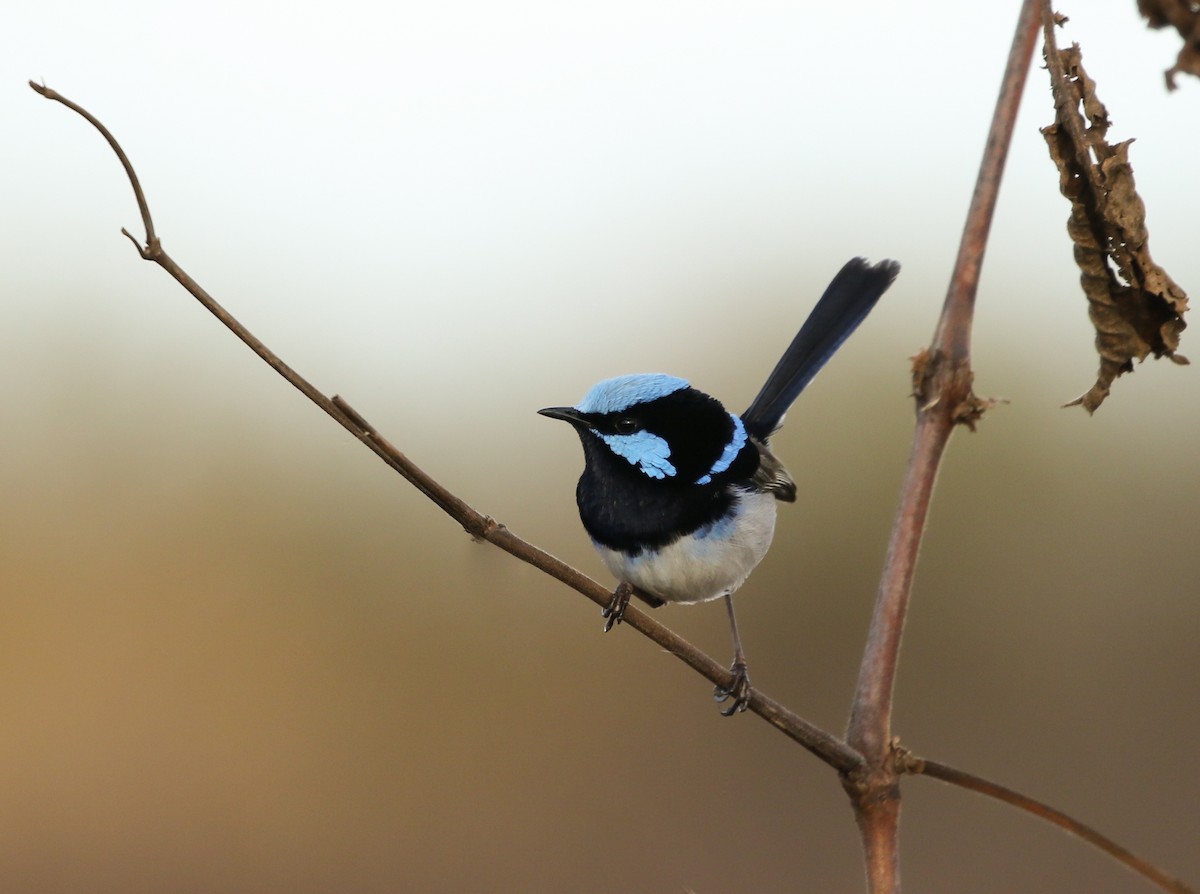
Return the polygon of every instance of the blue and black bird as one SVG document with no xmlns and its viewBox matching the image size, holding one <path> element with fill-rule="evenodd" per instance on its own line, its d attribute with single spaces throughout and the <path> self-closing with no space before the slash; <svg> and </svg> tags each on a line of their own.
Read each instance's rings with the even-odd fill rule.
<svg viewBox="0 0 1200 894">
<path fill-rule="evenodd" d="M 796 483 L 767 445 L 794 400 L 871 310 L 899 273 L 899 264 L 890 260 L 871 265 L 859 257 L 847 263 L 835 276 L 748 409 L 739 416 L 728 412 L 718 400 L 692 387 L 683 379 L 659 373 L 621 376 L 598 382 L 575 407 L 545 407 L 540 414 L 572 423 L 582 442 L 586 465 L 575 492 L 582 522 L 598 553 L 619 584 L 604 612 L 607 630 L 620 621 L 632 594 L 654 606 L 725 599 L 733 638 L 732 684 L 714 691 L 719 702 L 732 701 L 722 712 L 727 716 L 746 709 L 751 692 L 731 597 L 765 555 L 774 534 L 776 501 L 795 502 Z"/>
</svg>

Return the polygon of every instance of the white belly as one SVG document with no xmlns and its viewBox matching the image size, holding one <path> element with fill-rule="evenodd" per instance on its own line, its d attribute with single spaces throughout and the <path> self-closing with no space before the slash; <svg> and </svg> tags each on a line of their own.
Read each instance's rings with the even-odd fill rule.
<svg viewBox="0 0 1200 894">
<path fill-rule="evenodd" d="M 735 503 L 735 515 L 700 529 L 662 548 L 632 556 L 594 544 L 604 563 L 618 580 L 625 580 L 645 592 L 670 602 L 691 603 L 712 600 L 734 591 L 742 584 L 765 555 L 773 536 L 777 501 L 772 494 L 741 491 Z"/>
</svg>

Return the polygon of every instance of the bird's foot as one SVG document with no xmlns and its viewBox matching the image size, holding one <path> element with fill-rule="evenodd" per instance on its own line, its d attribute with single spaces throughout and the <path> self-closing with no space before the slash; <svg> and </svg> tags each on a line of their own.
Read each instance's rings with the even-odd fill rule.
<svg viewBox="0 0 1200 894">
<path fill-rule="evenodd" d="M 721 710 L 721 714 L 727 717 L 746 710 L 750 701 L 751 689 L 749 681 L 747 665 L 742 661 L 735 661 L 730 669 L 732 679 L 728 688 L 720 686 L 714 687 L 714 697 L 717 702 L 723 703 L 732 699 L 731 703 Z"/>
<path fill-rule="evenodd" d="M 610 602 L 601 610 L 602 617 L 606 619 L 604 632 L 610 631 L 614 625 L 622 622 L 627 607 L 633 594 L 633 586 L 626 581 L 621 581 L 613 593 Z"/>
</svg>

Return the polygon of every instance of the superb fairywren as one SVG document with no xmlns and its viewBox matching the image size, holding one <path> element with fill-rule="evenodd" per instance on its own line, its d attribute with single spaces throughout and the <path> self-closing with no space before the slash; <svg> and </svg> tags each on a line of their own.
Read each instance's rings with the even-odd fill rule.
<svg viewBox="0 0 1200 894">
<path fill-rule="evenodd" d="M 885 260 L 873 266 L 860 258 L 849 261 L 835 276 L 748 409 L 739 416 L 727 412 L 719 401 L 689 386 L 686 380 L 662 374 L 626 375 L 595 384 L 576 406 L 543 408 L 540 414 L 572 423 L 582 441 L 586 465 L 575 492 L 582 522 L 603 562 L 620 582 L 604 612 L 606 631 L 619 622 L 634 591 L 654 608 L 666 602 L 693 603 L 725 597 L 733 640 L 732 684 L 715 690 L 718 701 L 734 700 L 722 713 L 727 716 L 746 709 L 751 694 L 731 597 L 765 555 L 774 534 L 776 500 L 795 502 L 797 485 L 766 444 L 801 391 L 872 309 L 899 272 L 899 263 Z"/>
</svg>

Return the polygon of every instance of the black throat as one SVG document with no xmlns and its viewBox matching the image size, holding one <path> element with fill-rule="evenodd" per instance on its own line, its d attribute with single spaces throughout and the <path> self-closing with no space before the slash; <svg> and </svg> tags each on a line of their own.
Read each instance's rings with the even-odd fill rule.
<svg viewBox="0 0 1200 894">
<path fill-rule="evenodd" d="M 590 536 L 603 546 L 634 555 L 645 549 L 665 546 L 723 517 L 734 503 L 734 481 L 748 479 L 758 464 L 758 449 L 748 442 L 731 469 L 703 486 L 683 476 L 654 480 L 625 459 L 616 455 L 591 431 L 579 431 L 586 457 L 585 470 L 579 481 L 576 493 L 581 519 Z"/>
</svg>

